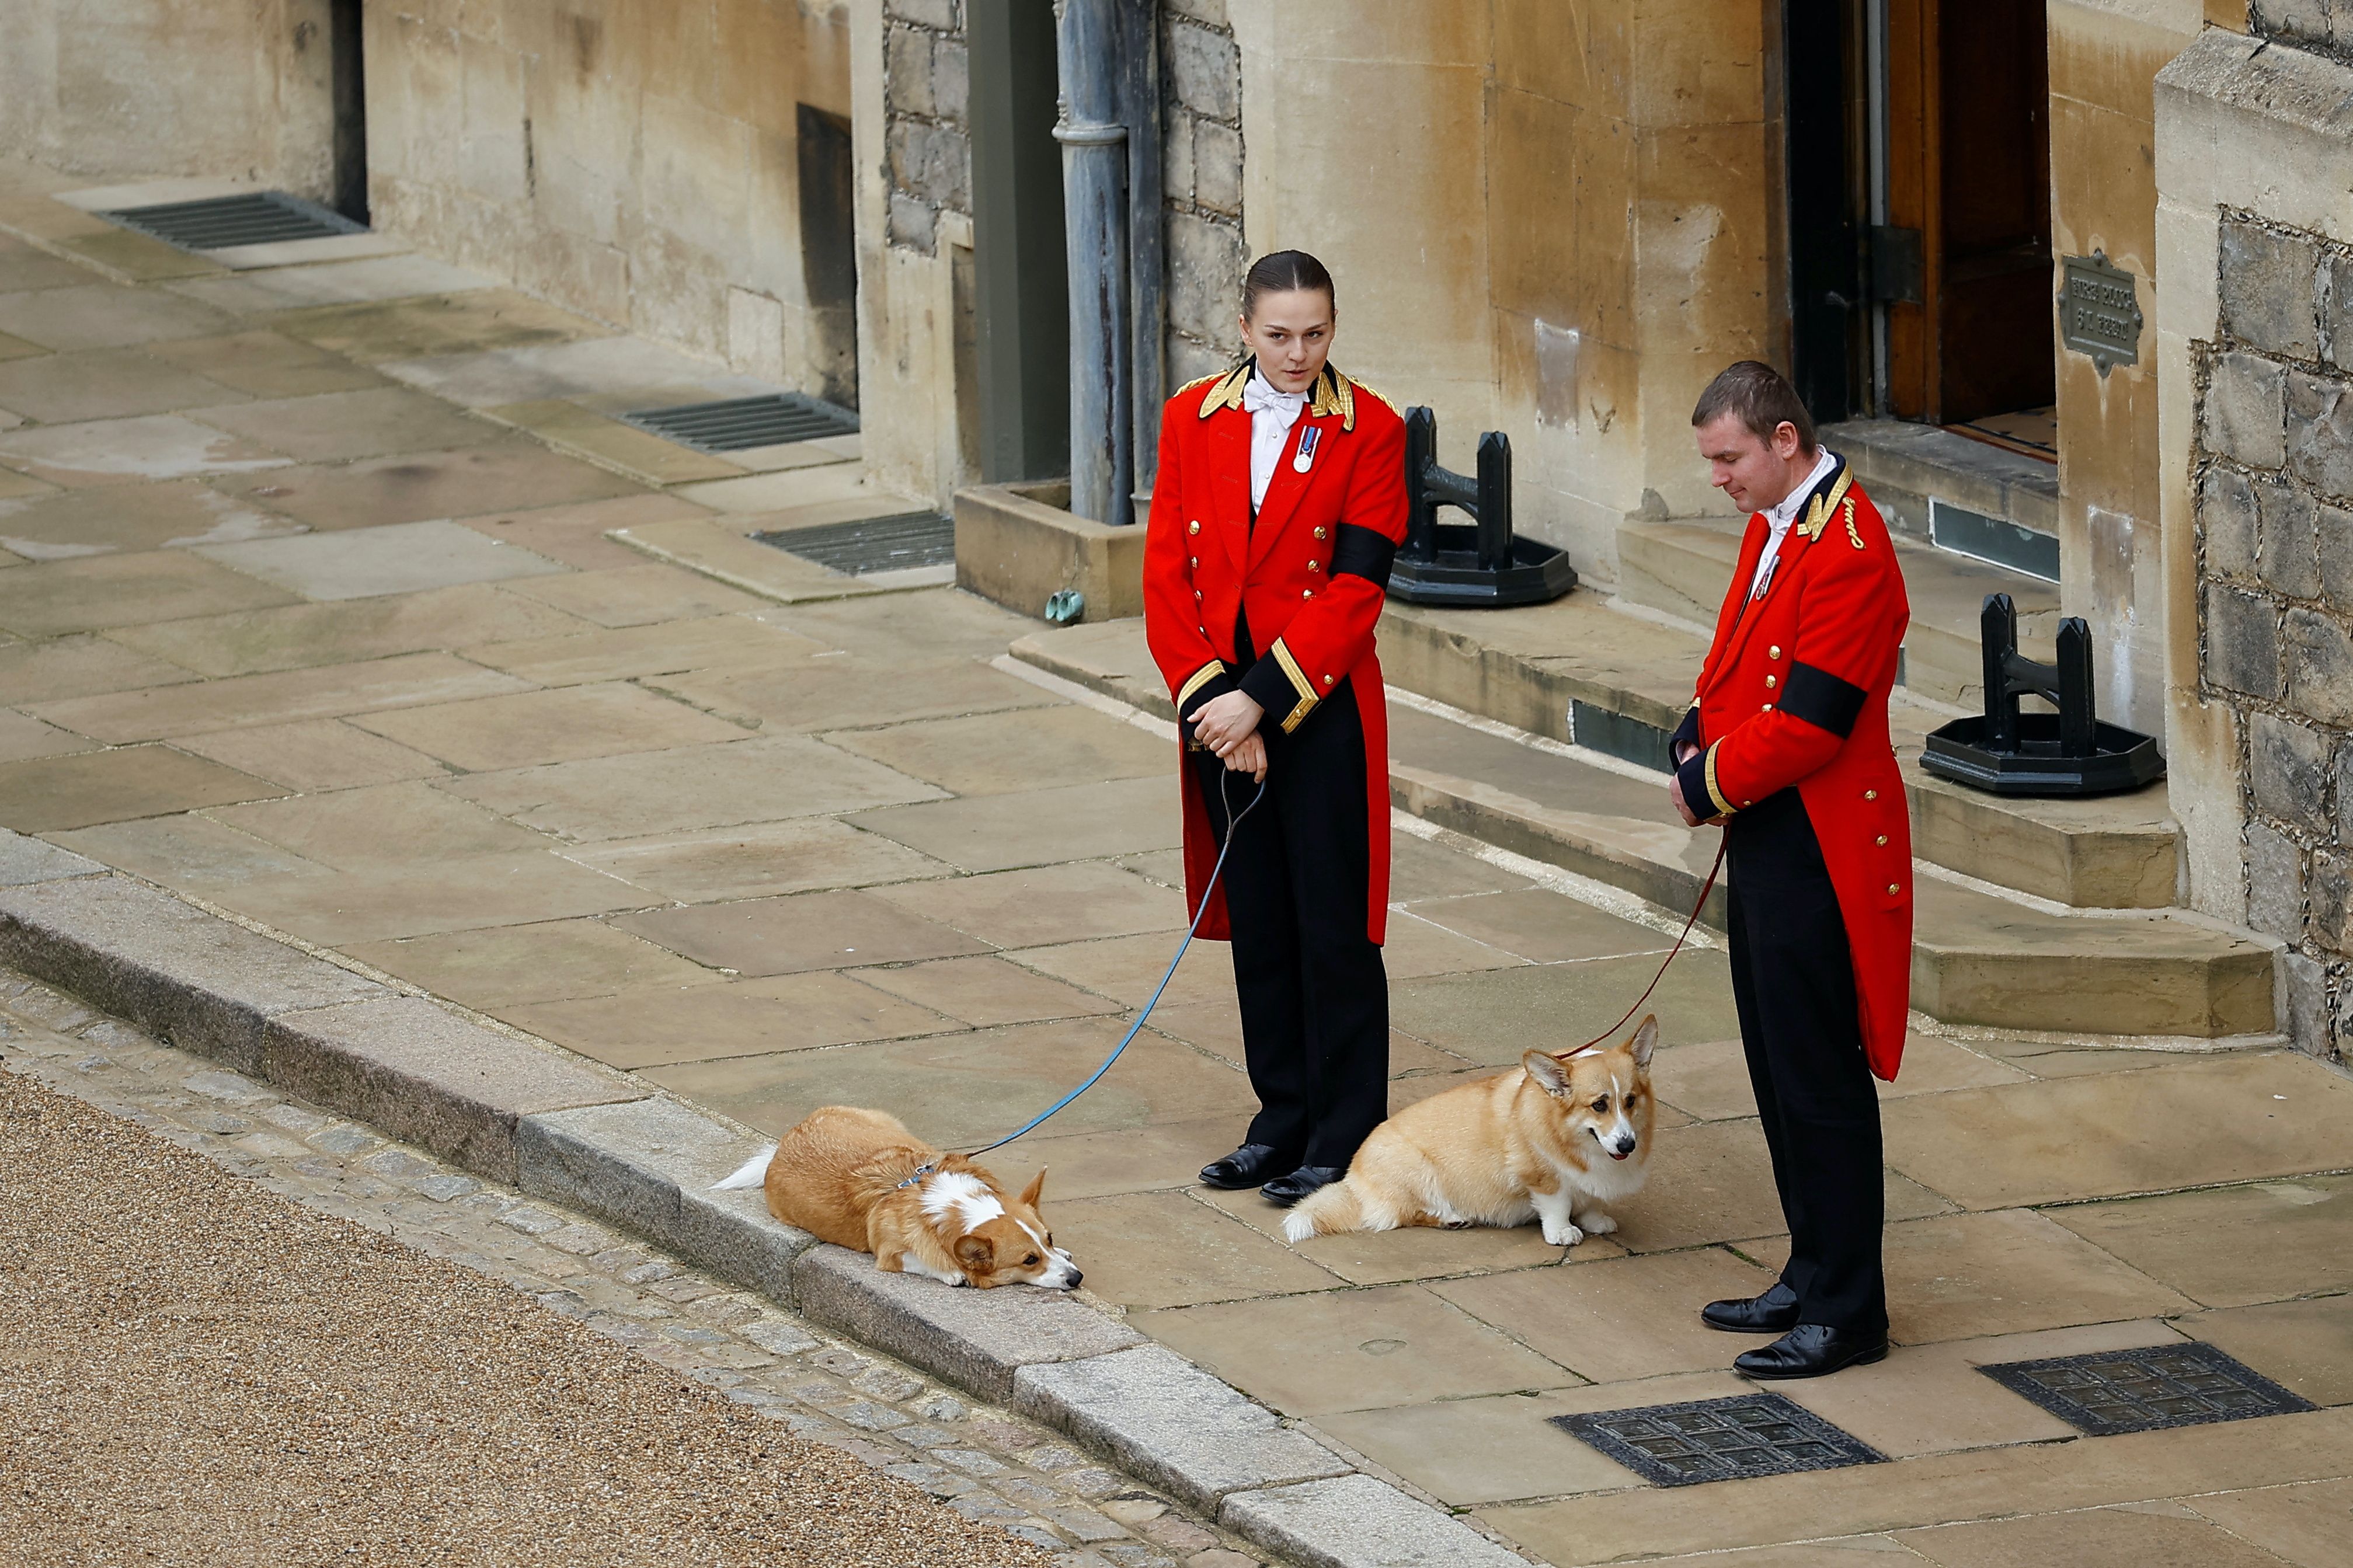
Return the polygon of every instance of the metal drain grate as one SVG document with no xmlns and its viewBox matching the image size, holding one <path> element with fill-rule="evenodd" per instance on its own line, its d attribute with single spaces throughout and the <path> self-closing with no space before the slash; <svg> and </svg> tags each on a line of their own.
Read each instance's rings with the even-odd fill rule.
<svg viewBox="0 0 2353 1568">
<path fill-rule="evenodd" d="M 1883 1462 L 1884 1456 L 1781 1395 L 1767 1394 L 1599 1413 L 1554 1416 L 1551 1423 L 1657 1485 L 1676 1486 Z"/>
<path fill-rule="evenodd" d="M 2265 1378 L 2211 1344 L 2190 1343 L 1983 1366 L 1978 1370 L 2087 1435 L 2113 1435 L 2311 1410 L 2316 1406 Z"/>
<path fill-rule="evenodd" d="M 807 528 L 754 533 L 754 540 L 839 572 L 853 574 L 950 564 L 955 561 L 955 526 L 950 516 L 934 512 L 913 512 Z"/>
<path fill-rule="evenodd" d="M 267 191 L 200 200 L 145 205 L 99 214 L 112 222 L 189 251 L 210 251 L 247 246 L 322 238 L 366 232 L 366 227 L 322 206 L 281 192 Z"/>
<path fill-rule="evenodd" d="M 628 423 L 680 444 L 708 452 L 720 453 L 854 434 L 860 429 L 855 414 L 833 405 L 798 393 L 737 398 L 627 413 L 620 416 Z"/>
</svg>

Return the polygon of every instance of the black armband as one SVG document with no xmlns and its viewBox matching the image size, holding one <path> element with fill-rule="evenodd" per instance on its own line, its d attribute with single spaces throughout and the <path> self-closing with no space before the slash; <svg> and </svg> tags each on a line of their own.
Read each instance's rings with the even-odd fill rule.
<svg viewBox="0 0 2353 1568">
<path fill-rule="evenodd" d="M 1868 693 L 1863 689 L 1803 661 L 1793 661 L 1780 706 L 1783 712 L 1804 721 L 1843 740 L 1850 735 Z"/>
<path fill-rule="evenodd" d="M 1330 567 L 1332 576 L 1352 574 L 1364 578 L 1385 592 L 1398 545 L 1378 531 L 1360 525 L 1342 523 L 1338 529 Z"/>
</svg>

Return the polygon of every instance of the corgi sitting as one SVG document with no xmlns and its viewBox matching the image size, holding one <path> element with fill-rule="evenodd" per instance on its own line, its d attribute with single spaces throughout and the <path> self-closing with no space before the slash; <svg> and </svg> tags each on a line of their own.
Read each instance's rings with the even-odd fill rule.
<svg viewBox="0 0 2353 1568">
<path fill-rule="evenodd" d="M 1067 1252 L 1055 1247 L 1037 1208 L 1046 1173 L 1041 1170 L 1018 1197 L 1009 1196 L 991 1173 L 961 1155 L 944 1154 L 920 1141 L 894 1117 L 878 1110 L 836 1106 L 818 1110 L 716 1186 L 728 1191 L 764 1185 L 767 1206 L 777 1218 L 837 1245 L 874 1254 L 880 1270 L 919 1274 L 948 1284 L 985 1289 L 1020 1282 L 1065 1290 L 1079 1285 L 1082 1275 Z"/>
<path fill-rule="evenodd" d="M 1563 1247 L 1617 1227 L 1600 1205 L 1633 1194 L 1643 1183 L 1654 1112 L 1648 1071 L 1659 1030 L 1652 1016 L 1626 1042 L 1605 1051 L 1589 1047 L 1556 1056 L 1531 1049 L 1510 1072 L 1459 1087 L 1412 1105 L 1377 1127 L 1357 1152 L 1344 1180 L 1316 1192 L 1288 1213 L 1283 1235 L 1294 1243 L 1315 1236 L 1411 1226 L 1519 1226 L 1536 1217 L 1546 1241 Z"/>
</svg>

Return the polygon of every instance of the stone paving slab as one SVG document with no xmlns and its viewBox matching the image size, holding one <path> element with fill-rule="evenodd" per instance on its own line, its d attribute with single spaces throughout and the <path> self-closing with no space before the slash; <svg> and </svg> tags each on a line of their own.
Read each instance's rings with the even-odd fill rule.
<svg viewBox="0 0 2353 1568">
<path fill-rule="evenodd" d="M 1433 1520 L 1430 1508 L 1371 1476 L 1356 1475 L 1228 1496 L 1219 1510 L 1219 1521 L 1256 1543 L 1310 1568 L 1520 1568 L 1525 1560 L 1455 1520 Z"/>
</svg>

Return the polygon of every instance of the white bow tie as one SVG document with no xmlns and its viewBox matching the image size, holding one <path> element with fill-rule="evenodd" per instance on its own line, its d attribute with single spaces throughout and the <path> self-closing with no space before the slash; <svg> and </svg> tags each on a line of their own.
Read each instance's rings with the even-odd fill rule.
<svg viewBox="0 0 2353 1568">
<path fill-rule="evenodd" d="M 1284 393 L 1278 390 L 1261 374 L 1254 374 L 1244 386 L 1243 402 L 1244 408 L 1254 416 L 1261 413 L 1278 413 L 1295 417 L 1307 401 L 1307 393 Z"/>
</svg>

